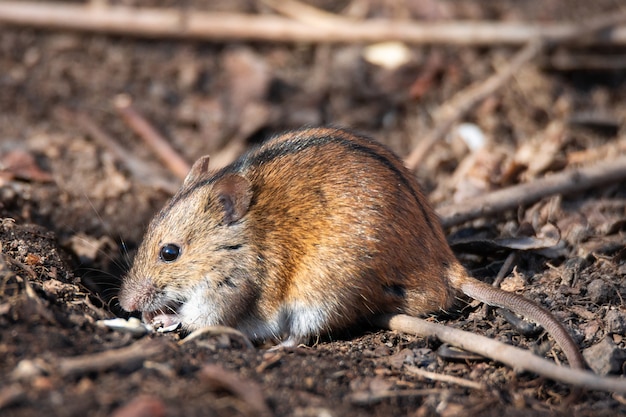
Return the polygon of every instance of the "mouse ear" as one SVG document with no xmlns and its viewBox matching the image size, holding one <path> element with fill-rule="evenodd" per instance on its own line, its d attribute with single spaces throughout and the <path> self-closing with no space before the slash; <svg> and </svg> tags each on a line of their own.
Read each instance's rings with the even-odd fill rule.
<svg viewBox="0 0 626 417">
<path fill-rule="evenodd" d="M 206 175 L 209 171 L 209 156 L 205 155 L 198 159 L 193 165 L 183 182 L 183 188 L 191 184 Z"/>
<path fill-rule="evenodd" d="M 242 218 L 248 211 L 252 197 L 251 183 L 248 179 L 238 174 L 228 174 L 216 180 L 213 186 L 218 198 L 219 203 L 221 204 L 224 210 L 224 224 L 231 224 Z"/>
</svg>

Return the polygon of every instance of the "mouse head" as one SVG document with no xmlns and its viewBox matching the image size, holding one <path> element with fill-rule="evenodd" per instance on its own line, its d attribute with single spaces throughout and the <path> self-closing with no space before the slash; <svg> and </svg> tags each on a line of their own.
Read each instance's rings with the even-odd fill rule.
<svg viewBox="0 0 626 417">
<path fill-rule="evenodd" d="M 250 279 L 249 269 L 254 261 L 247 233 L 248 220 L 247 215 L 252 199 L 252 189 L 248 179 L 237 173 L 224 173 L 212 174 L 208 169 L 209 158 L 205 156 L 194 164 L 181 189 L 152 220 L 129 273 L 123 279 L 119 297 L 121 306 L 128 311 L 142 310 L 146 322 L 160 322 L 165 325 L 181 322 L 191 328 L 217 324 L 228 324 L 236 319 L 234 308 L 240 309 L 254 294 L 254 286 Z"/>
</svg>

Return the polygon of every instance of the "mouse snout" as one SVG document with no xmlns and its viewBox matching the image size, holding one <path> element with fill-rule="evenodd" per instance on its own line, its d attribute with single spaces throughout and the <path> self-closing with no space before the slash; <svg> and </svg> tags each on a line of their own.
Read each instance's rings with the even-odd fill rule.
<svg viewBox="0 0 626 417">
<path fill-rule="evenodd" d="M 157 292 L 157 288 L 151 279 L 147 278 L 148 279 L 132 280 L 125 279 L 122 284 L 119 294 L 119 299 L 121 307 L 125 310 L 130 312 L 135 311 L 144 311 L 154 298 L 154 297 Z"/>
</svg>

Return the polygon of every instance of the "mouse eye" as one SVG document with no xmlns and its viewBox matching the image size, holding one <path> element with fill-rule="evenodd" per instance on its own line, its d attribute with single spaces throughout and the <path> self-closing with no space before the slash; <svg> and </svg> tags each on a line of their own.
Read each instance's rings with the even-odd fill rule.
<svg viewBox="0 0 626 417">
<path fill-rule="evenodd" d="M 175 244 L 167 244 L 162 246 L 159 253 L 159 258 L 165 262 L 172 262 L 176 260 L 180 256 L 181 250 L 179 246 Z"/>
</svg>

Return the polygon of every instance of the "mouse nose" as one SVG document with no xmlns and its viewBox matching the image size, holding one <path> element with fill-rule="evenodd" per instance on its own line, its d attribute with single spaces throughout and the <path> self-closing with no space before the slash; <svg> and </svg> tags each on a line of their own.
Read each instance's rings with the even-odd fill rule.
<svg viewBox="0 0 626 417">
<path fill-rule="evenodd" d="M 131 279 L 127 278 L 123 279 L 120 291 L 118 295 L 120 304 L 123 309 L 129 312 L 136 311 L 143 311 L 152 301 L 157 290 L 153 282 L 150 278 L 138 279 Z"/>
</svg>

